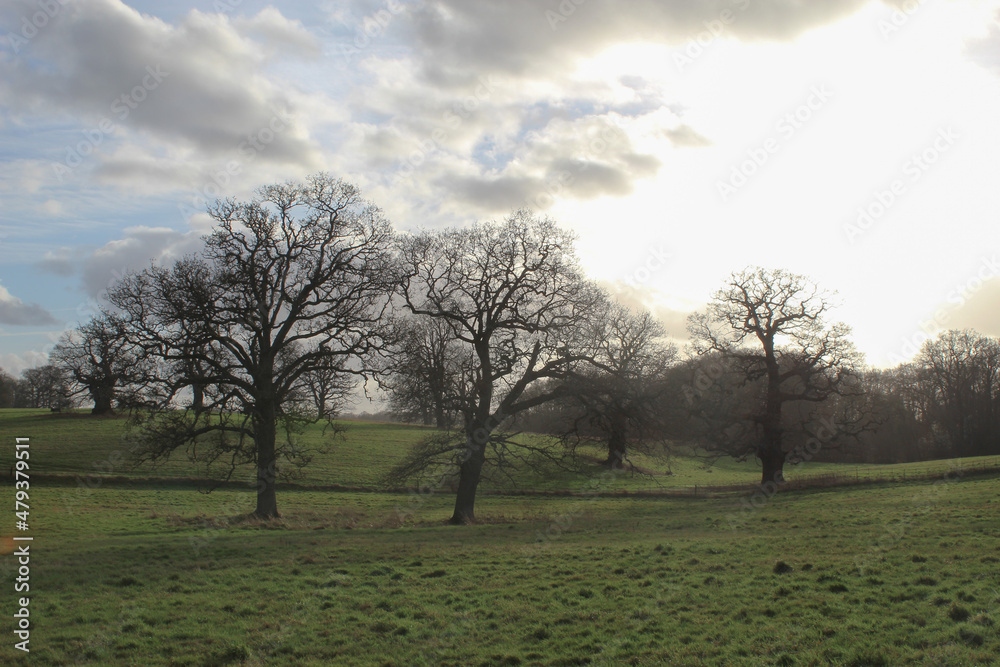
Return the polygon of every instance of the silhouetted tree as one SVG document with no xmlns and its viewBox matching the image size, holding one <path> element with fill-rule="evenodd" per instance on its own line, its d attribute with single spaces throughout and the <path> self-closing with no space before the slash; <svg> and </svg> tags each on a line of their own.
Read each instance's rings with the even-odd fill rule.
<svg viewBox="0 0 1000 667">
<path fill-rule="evenodd" d="M 917 370 L 917 382 L 927 398 L 926 418 L 947 442 L 941 453 L 952 456 L 973 456 L 1000 453 L 1000 342 L 970 330 L 958 331 L 950 330 L 940 334 L 935 340 L 926 341 L 914 362 Z"/>
<path fill-rule="evenodd" d="M 749 428 L 735 430 L 724 449 L 736 457 L 754 454 L 762 463 L 762 483 L 783 483 L 783 468 L 787 455 L 782 408 L 794 402 L 821 404 L 840 394 L 858 392 L 855 368 L 859 358 L 848 338 L 849 328 L 842 323 L 827 325 L 823 319 L 830 306 L 830 298 L 804 277 L 784 271 L 753 268 L 734 273 L 725 286 L 715 294 L 707 312 L 694 314 L 689 319 L 689 328 L 697 354 L 718 354 L 727 373 L 736 373 L 749 393 L 743 397 L 754 401 Z M 855 426 L 866 418 L 862 414 L 847 416 Z"/>
<path fill-rule="evenodd" d="M 276 517 L 275 477 L 289 466 L 303 466 L 309 459 L 292 441 L 292 434 L 304 417 L 299 409 L 303 377 L 339 366 L 346 359 L 362 359 L 378 351 L 384 343 L 382 317 L 395 282 L 389 252 L 390 226 L 376 207 L 364 201 L 354 186 L 321 173 L 304 182 L 261 187 L 250 202 L 218 201 L 208 212 L 218 222 L 200 254 L 185 258 L 169 268 L 155 266 L 127 276 L 109 290 L 109 300 L 120 312 L 130 339 L 173 368 L 197 368 L 198 382 L 204 389 L 203 399 L 184 411 L 174 409 L 177 393 L 192 384 L 192 377 L 161 378 L 163 396 L 156 411 L 138 413 L 135 431 L 142 445 L 138 460 L 158 462 L 183 445 L 194 460 L 227 462 L 230 474 L 241 464 L 257 465 L 257 517 Z M 285 443 L 277 440 L 279 426 L 286 434 Z M 364 374 L 363 365 L 350 372 Z"/>
<path fill-rule="evenodd" d="M 63 370 L 75 385 L 77 394 L 88 394 L 94 405 L 91 414 L 102 415 L 111 413 L 116 404 L 119 391 L 130 385 L 142 385 L 147 379 L 149 367 L 142 349 L 129 342 L 125 336 L 120 320 L 114 315 L 105 314 L 94 318 L 80 327 L 77 331 L 65 334 L 55 348 L 50 358 L 52 362 Z"/>
<path fill-rule="evenodd" d="M 564 396 L 560 401 L 579 415 L 572 421 L 571 434 L 580 434 L 583 423 L 590 428 L 582 432 L 599 434 L 607 440 L 607 456 L 603 465 L 619 469 L 627 459 L 629 446 L 648 441 L 663 441 L 667 428 L 662 404 L 670 388 L 666 375 L 668 368 L 676 356 L 676 348 L 665 341 L 665 329 L 649 312 L 635 312 L 617 303 L 609 303 L 607 310 L 599 317 L 600 327 L 597 332 L 598 346 L 593 363 L 568 377 L 561 386 Z"/>
<path fill-rule="evenodd" d="M 451 427 L 456 415 L 456 394 L 462 370 L 457 343 L 448 324 L 442 320 L 423 317 L 400 318 L 397 324 L 397 333 L 386 371 L 391 410 L 400 418 L 446 429 Z"/>
<path fill-rule="evenodd" d="M 320 366 L 304 373 L 300 378 L 300 386 L 304 399 L 318 419 L 333 419 L 341 410 L 347 401 L 352 390 L 357 383 L 357 377 L 348 370 L 345 365 L 345 360 L 337 360 L 325 366 Z"/>
<path fill-rule="evenodd" d="M 461 445 L 424 448 L 401 467 L 406 472 L 414 472 L 437 455 L 450 455 L 458 466 L 459 478 L 452 524 L 465 524 L 475 521 L 474 503 L 489 445 L 493 445 L 493 454 L 500 460 L 512 453 L 498 428 L 518 413 L 552 399 L 551 393 L 526 394 L 527 389 L 548 378 L 562 377 L 580 362 L 594 358 L 594 349 L 591 326 L 605 296 L 584 278 L 573 250 L 572 237 L 549 220 L 536 218 L 527 211 L 517 211 L 501 222 L 474 225 L 470 228 L 421 233 L 399 239 L 399 252 L 405 277 L 401 294 L 407 308 L 416 316 L 432 318 L 445 324 L 465 360 L 455 398 L 462 420 Z"/>
<path fill-rule="evenodd" d="M 55 410 L 68 409 L 74 405 L 73 392 L 69 385 L 69 380 L 65 371 L 61 368 L 52 364 L 47 364 L 43 366 L 25 370 L 17 386 L 15 399 L 16 407 L 39 408 L 49 408 Z"/>
<path fill-rule="evenodd" d="M 0 408 L 10 408 L 14 407 L 18 380 L 2 369 L 0 369 Z"/>
</svg>

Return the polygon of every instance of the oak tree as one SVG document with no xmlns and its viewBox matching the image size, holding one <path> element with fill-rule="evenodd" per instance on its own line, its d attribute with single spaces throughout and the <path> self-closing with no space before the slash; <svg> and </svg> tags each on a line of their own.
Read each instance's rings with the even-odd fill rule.
<svg viewBox="0 0 1000 667">
<path fill-rule="evenodd" d="M 856 392 L 856 369 L 859 359 L 850 340 L 848 327 L 842 323 L 826 324 L 825 317 L 831 306 L 831 297 L 806 278 L 783 270 L 749 268 L 731 275 L 726 285 L 715 294 L 706 312 L 692 314 L 688 321 L 695 351 L 700 355 L 713 354 L 720 358 L 727 375 L 735 372 L 751 399 L 748 429 L 737 428 L 723 440 L 730 454 L 736 456 L 755 455 L 762 464 L 762 484 L 784 482 L 783 469 L 788 453 L 783 415 L 793 405 L 800 410 L 802 403 L 819 405 L 838 395 Z"/>
<path fill-rule="evenodd" d="M 482 223 L 465 228 L 415 234 L 399 239 L 399 253 L 404 275 L 400 294 L 409 312 L 444 323 L 463 361 L 453 400 L 462 422 L 458 446 L 450 449 L 458 469 L 458 484 L 452 524 L 467 524 L 475 521 L 475 498 L 489 446 L 494 457 L 502 458 L 513 454 L 505 437 L 495 437 L 503 424 L 521 412 L 554 398 L 551 392 L 531 393 L 527 390 L 549 378 L 562 377 L 580 363 L 594 357 L 593 320 L 606 296 L 584 277 L 573 249 L 573 238 L 550 220 L 520 209 L 499 222 Z"/>
<path fill-rule="evenodd" d="M 294 432 L 308 416 L 300 410 L 303 378 L 335 368 L 361 375 L 367 372 L 363 360 L 378 351 L 384 343 L 382 320 L 395 282 L 389 250 L 390 226 L 378 208 L 362 199 L 357 187 L 320 173 L 303 182 L 263 186 L 250 201 L 221 200 L 208 210 L 217 223 L 201 253 L 182 259 L 170 267 L 155 266 L 126 276 L 109 291 L 109 301 L 119 311 L 130 339 L 172 369 L 196 369 L 197 379 L 182 374 L 161 377 L 162 397 L 156 410 L 141 414 L 135 432 L 140 439 L 139 460 L 158 462 L 180 447 L 195 461 L 226 464 L 229 477 L 240 465 L 255 465 L 257 489 L 256 516 L 267 518 L 278 516 L 275 488 L 276 477 L 308 462 L 308 455 L 294 443 Z M 178 410 L 179 394 L 194 384 L 201 388 L 201 398 Z"/>
<path fill-rule="evenodd" d="M 102 314 L 81 325 L 78 330 L 64 334 L 52 353 L 50 360 L 64 371 L 76 388 L 75 393 L 88 395 L 93 404 L 92 415 L 109 415 L 124 397 L 123 393 L 130 387 L 138 388 L 147 380 L 150 369 L 142 349 L 130 342 L 124 334 L 122 323 L 115 315 Z"/>
<path fill-rule="evenodd" d="M 602 436 L 607 442 L 607 455 L 603 464 L 612 468 L 621 468 L 627 460 L 630 446 L 661 441 L 667 431 L 662 404 L 671 388 L 667 380 L 667 372 L 676 357 L 676 347 L 666 341 L 664 326 L 647 311 L 637 312 L 615 302 L 609 302 L 607 309 L 599 318 L 596 353 L 592 362 L 564 380 L 562 387 L 564 395 L 559 401 L 577 415 L 571 422 L 570 434 L 590 434 Z"/>
</svg>

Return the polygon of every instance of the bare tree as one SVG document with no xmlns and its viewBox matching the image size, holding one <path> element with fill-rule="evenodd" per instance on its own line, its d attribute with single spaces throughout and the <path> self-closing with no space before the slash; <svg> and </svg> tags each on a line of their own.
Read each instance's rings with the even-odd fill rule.
<svg viewBox="0 0 1000 667">
<path fill-rule="evenodd" d="M 666 342 L 664 327 L 648 311 L 636 312 L 612 301 L 599 319 L 598 348 L 592 365 L 565 379 L 563 403 L 577 408 L 577 417 L 572 420 L 570 435 L 592 432 L 602 435 L 607 440 L 607 456 L 603 465 L 619 469 L 627 459 L 629 447 L 652 441 L 662 441 L 667 429 L 661 404 L 670 388 L 665 375 L 677 353 L 675 346 Z"/>
<path fill-rule="evenodd" d="M 749 421 L 754 426 L 745 433 L 728 439 L 731 454 L 738 456 L 755 455 L 762 463 L 762 484 L 784 482 L 783 468 L 788 452 L 784 444 L 783 408 L 795 402 L 821 404 L 834 396 L 857 391 L 856 376 L 857 354 L 848 338 L 849 330 L 844 324 L 827 325 L 823 319 L 830 306 L 830 296 L 823 293 L 805 277 L 780 270 L 750 268 L 733 274 L 724 288 L 716 293 L 706 312 L 693 314 L 689 319 L 689 328 L 697 354 L 718 353 L 727 369 L 737 374 L 746 385 L 759 384 Z M 852 424 L 861 416 L 851 415 Z"/>
<path fill-rule="evenodd" d="M 257 493 L 256 516 L 278 517 L 275 489 L 276 476 L 308 462 L 308 457 L 293 441 L 293 433 L 304 417 L 298 408 L 303 377 L 341 366 L 345 359 L 363 359 L 377 352 L 384 343 L 382 317 L 395 284 L 388 249 L 392 232 L 377 207 L 364 201 L 354 186 L 321 173 L 302 183 L 265 186 L 249 202 L 219 201 L 208 212 L 218 223 L 201 254 L 183 259 L 170 268 L 155 266 L 124 278 L 108 292 L 111 304 L 120 310 L 130 339 L 171 367 L 196 369 L 197 379 L 183 373 L 174 378 L 163 378 L 163 397 L 157 410 L 139 415 L 135 431 L 143 444 L 139 461 L 161 461 L 178 447 L 186 447 L 190 458 L 211 464 L 220 460 L 228 466 L 227 478 L 240 464 L 256 465 Z M 197 382 L 205 395 L 184 411 L 175 409 L 177 393 Z M 362 363 L 349 372 L 365 374 Z M 284 443 L 277 438 L 279 426 L 285 433 Z"/>
<path fill-rule="evenodd" d="M 91 414 L 98 415 L 110 414 L 116 405 L 120 392 L 130 385 L 141 385 L 147 378 L 149 366 L 141 349 L 128 341 L 124 335 L 121 321 L 115 315 L 103 314 L 82 325 L 77 331 L 65 334 L 52 352 L 51 362 L 63 369 L 76 386 L 76 393 L 89 395 L 94 404 Z"/>
<path fill-rule="evenodd" d="M 51 363 L 43 366 L 25 370 L 22 374 L 16 389 L 15 402 L 15 407 L 40 408 L 49 408 L 54 411 L 68 409 L 74 405 L 73 392 L 69 385 L 69 380 L 64 369 Z"/>
<path fill-rule="evenodd" d="M 449 324 L 441 319 L 422 317 L 399 318 L 395 340 L 386 371 L 391 410 L 400 418 L 446 429 L 452 427 L 458 407 L 455 396 L 460 379 L 462 364 L 457 341 L 453 336 Z"/>
<path fill-rule="evenodd" d="M 425 448 L 426 455 L 451 453 L 460 473 L 452 524 L 474 523 L 475 497 L 490 444 L 494 458 L 502 460 L 514 454 L 503 437 L 496 437 L 499 427 L 518 413 L 552 399 L 552 393 L 526 394 L 527 389 L 547 378 L 562 377 L 578 363 L 594 357 L 593 339 L 586 336 L 605 295 L 584 279 L 573 250 L 571 236 L 547 219 L 540 219 L 525 211 L 516 211 L 501 222 L 478 224 L 469 228 L 423 233 L 399 239 L 399 251 L 405 277 L 401 295 L 408 309 L 417 316 L 432 318 L 446 324 L 451 337 L 462 348 L 464 363 L 454 398 L 463 422 L 460 446 Z"/>
<path fill-rule="evenodd" d="M 15 406 L 15 402 L 17 390 L 17 379 L 12 376 L 2 369 L 0 369 L 0 408 L 11 408 Z"/>
<path fill-rule="evenodd" d="M 357 382 L 357 378 L 347 368 L 344 360 L 332 360 L 329 365 L 317 367 L 303 374 L 300 379 L 300 388 L 306 402 L 315 413 L 317 418 L 329 420 L 334 418 L 341 410 L 347 401 L 352 390 Z"/>
<path fill-rule="evenodd" d="M 952 456 L 970 456 L 994 454 L 1000 451 L 1000 342 L 971 330 L 950 330 L 940 334 L 937 339 L 926 341 L 914 362 L 917 368 L 917 382 L 928 399 L 926 417 L 928 422 L 947 441 L 940 453 Z"/>
</svg>

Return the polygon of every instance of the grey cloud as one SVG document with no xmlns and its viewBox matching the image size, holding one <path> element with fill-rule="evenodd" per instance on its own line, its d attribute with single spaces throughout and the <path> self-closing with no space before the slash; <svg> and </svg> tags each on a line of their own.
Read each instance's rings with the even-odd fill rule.
<svg viewBox="0 0 1000 667">
<path fill-rule="evenodd" d="M 0 93 L 16 112 L 35 114 L 71 113 L 93 120 L 95 133 L 104 118 L 114 126 L 137 130 L 176 146 L 184 146 L 211 156 L 231 156 L 251 136 L 274 133 L 260 160 L 296 164 L 318 159 L 317 150 L 294 120 L 294 103 L 285 92 L 261 74 L 266 61 L 260 43 L 240 31 L 262 36 L 266 43 L 282 45 L 294 38 L 309 51 L 302 35 L 309 34 L 270 8 L 256 17 L 232 23 L 224 16 L 191 11 L 177 26 L 136 12 L 116 0 L 95 0 L 84 3 L 67 3 L 30 43 L 30 56 L 0 61 Z M 17 0 L 13 11 L 25 15 L 38 10 L 33 2 Z"/>
<path fill-rule="evenodd" d="M 0 284 L 0 324 L 22 326 L 38 326 L 55 325 L 60 323 L 48 311 L 40 305 L 35 303 L 25 303 L 11 294 Z"/>
<path fill-rule="evenodd" d="M 556 196 L 588 200 L 603 196 L 622 196 L 633 192 L 633 180 L 654 174 L 660 163 L 655 157 L 629 154 L 629 159 L 614 163 L 563 158 L 553 160 L 543 176 L 521 176 L 510 174 L 498 176 L 461 176 L 450 174 L 439 177 L 438 185 L 447 188 L 450 195 L 477 206 L 485 211 L 496 212 L 522 206 L 538 209 L 547 208 Z"/>
<path fill-rule="evenodd" d="M 258 41 L 268 46 L 272 51 L 293 54 L 306 58 L 317 58 L 322 51 L 316 38 L 298 21 L 290 20 L 283 16 L 279 10 L 272 6 L 268 6 L 252 17 L 238 17 L 232 22 L 241 32 L 252 36 Z"/>
<path fill-rule="evenodd" d="M 64 254 L 55 254 L 49 251 L 44 258 L 37 263 L 38 268 L 48 273 L 63 276 L 72 276 L 77 272 L 77 268 L 72 259 L 68 256 Z"/>
<path fill-rule="evenodd" d="M 566 190 L 581 199 L 591 199 L 605 194 L 619 196 L 632 192 L 631 174 L 620 167 L 604 163 L 568 159 L 556 161 L 553 165 L 556 174 L 568 175 L 566 182 Z"/>
<path fill-rule="evenodd" d="M 663 130 L 663 134 L 671 143 L 674 147 L 702 147 L 711 146 L 712 142 L 688 125 L 682 124 L 675 128 Z"/>
<path fill-rule="evenodd" d="M 618 41 L 643 41 L 680 44 L 706 30 L 706 22 L 718 21 L 725 11 L 731 12 L 732 20 L 724 27 L 725 33 L 746 40 L 789 40 L 808 30 L 844 17 L 866 4 L 869 0 L 842 0 L 824 3 L 798 0 L 713 0 L 701 3 L 688 0 L 642 0 L 626 3 L 604 0 L 571 1 L 538 3 L 533 0 L 512 0 L 502 3 L 469 2 L 465 0 L 430 0 L 412 12 L 414 34 L 423 54 L 425 77 L 434 84 L 467 85 L 477 72 L 498 71 L 519 75 L 534 73 L 542 75 L 561 71 L 578 58 L 593 54 Z"/>
<path fill-rule="evenodd" d="M 64 248 L 48 253 L 45 258 L 36 264 L 41 270 L 62 275 L 79 274 L 84 291 L 89 297 L 99 298 L 112 283 L 130 271 L 140 270 L 154 263 L 169 262 L 196 251 L 202 247 L 201 234 L 196 231 L 183 232 L 167 228 L 149 227 L 132 227 L 124 230 L 122 238 L 111 241 L 95 249 L 86 247 Z"/>
<path fill-rule="evenodd" d="M 527 144 L 518 148 L 511 160 L 500 169 L 477 175 L 467 173 L 438 175 L 437 183 L 455 196 L 492 213 L 519 206 L 541 209 L 547 208 L 556 197 L 588 200 L 603 196 L 623 196 L 632 192 L 636 180 L 655 175 L 661 163 L 655 156 L 637 152 L 628 136 L 607 119 L 600 117 L 588 117 L 570 121 L 558 119 L 548 125 Z"/>
<path fill-rule="evenodd" d="M 539 193 L 544 191 L 545 181 L 539 178 L 506 176 L 493 178 L 469 176 L 463 177 L 448 176 L 439 183 L 447 188 L 454 196 L 461 200 L 474 203 L 481 208 L 488 211 L 501 211 L 522 206 Z"/>
</svg>

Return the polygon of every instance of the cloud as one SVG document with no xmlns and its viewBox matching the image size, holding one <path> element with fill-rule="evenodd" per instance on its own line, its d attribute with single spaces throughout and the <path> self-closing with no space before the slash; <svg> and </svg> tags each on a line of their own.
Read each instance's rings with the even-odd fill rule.
<svg viewBox="0 0 1000 667">
<path fill-rule="evenodd" d="M 1000 12 L 994 16 L 992 25 L 988 26 L 988 33 L 980 39 L 970 41 L 967 47 L 970 58 L 975 62 L 995 75 L 1000 76 Z"/>
<path fill-rule="evenodd" d="M 21 353 L 8 353 L 0 354 L 0 369 L 6 372 L 13 377 L 18 377 L 26 370 L 39 367 L 48 363 L 48 356 L 47 352 L 40 350 L 29 350 Z"/>
<path fill-rule="evenodd" d="M 4 287 L 0 284 L 0 324 L 20 326 L 37 326 L 56 325 L 60 323 L 47 310 L 37 303 L 25 303 L 15 297 Z"/>
<path fill-rule="evenodd" d="M 99 299 L 110 285 L 130 271 L 141 270 L 153 263 L 163 263 L 173 261 L 202 248 L 202 232 L 196 228 L 186 232 L 160 227 L 135 226 L 124 229 L 122 238 L 111 241 L 97 248 L 63 248 L 49 253 L 37 264 L 41 270 L 60 275 L 79 275 L 84 292 L 91 298 Z"/>
<path fill-rule="evenodd" d="M 604 196 L 625 196 L 633 191 L 635 181 L 655 175 L 661 163 L 655 155 L 639 152 L 630 137 L 616 122 L 623 119 L 611 115 L 572 119 L 554 118 L 543 128 L 518 141 L 507 138 L 509 145 L 494 151 L 493 162 L 502 164 L 492 169 L 480 168 L 478 173 L 470 173 L 468 164 L 458 163 L 436 175 L 436 185 L 459 203 L 472 204 L 485 212 L 495 213 L 523 206 L 539 210 L 547 208 L 558 198 L 589 200 Z M 503 139 L 494 137 L 493 144 L 504 144 Z"/>
<path fill-rule="evenodd" d="M 662 134 L 676 147 L 704 147 L 711 146 L 712 142 L 688 125 L 681 124 L 675 128 L 662 130 Z"/>
<path fill-rule="evenodd" d="M 1000 300 L 1000 277 L 993 277 L 982 283 L 981 287 L 967 293 L 961 297 L 961 303 L 952 311 L 945 324 L 948 329 L 973 329 L 985 335 L 1000 337 L 1000 309 L 996 308 Z"/>
<path fill-rule="evenodd" d="M 636 311 L 648 311 L 662 323 L 668 338 L 678 344 L 683 344 L 691 337 L 687 329 L 687 319 L 692 312 L 672 308 L 664 304 L 661 300 L 663 295 L 658 290 L 620 280 L 614 281 L 604 281 L 600 283 L 617 302 Z"/>
<path fill-rule="evenodd" d="M 242 34 L 254 37 L 259 42 L 267 46 L 271 54 L 281 53 L 294 55 L 305 58 L 315 58 L 321 54 L 321 48 L 315 37 L 298 21 L 285 18 L 279 10 L 272 6 L 268 6 L 252 17 L 238 17 L 232 21 L 234 27 Z"/>
<path fill-rule="evenodd" d="M 429 82 L 439 85 L 465 85 L 478 73 L 497 71 L 520 76 L 556 76 L 574 66 L 575 62 L 619 42 L 648 42 L 662 44 L 681 44 L 703 32 L 727 10 L 733 18 L 723 28 L 726 34 L 744 40 L 789 41 L 806 31 L 844 17 L 862 7 L 869 0 L 846 0 L 824 3 L 795 0 L 711 0 L 703 3 L 686 0 L 638 0 L 627 4 L 610 0 L 589 0 L 585 2 L 539 3 L 532 0 L 512 0 L 502 3 L 470 2 L 463 0 L 428 0 L 411 12 L 413 36 L 423 62 L 424 74 Z"/>
<path fill-rule="evenodd" d="M 74 136 L 69 151 L 83 138 L 93 144 L 78 151 L 100 155 L 105 162 L 102 175 L 112 180 L 126 174 L 146 174 L 155 181 L 192 162 L 245 159 L 250 153 L 257 162 L 320 167 L 323 157 L 297 112 L 307 96 L 267 74 L 267 68 L 279 55 L 312 58 L 320 54 L 317 42 L 303 26 L 270 7 L 251 17 L 234 18 L 192 10 L 175 25 L 140 13 L 117 0 L 65 4 L 25 48 L 31 53 L 0 60 L 0 94 L 15 117 L 64 121 L 68 115 L 86 126 Z M 39 9 L 33 1 L 17 0 L 11 8 L 13 13 L 28 17 Z M 142 146 L 148 160 L 141 161 L 128 151 L 130 143 Z"/>
</svg>

